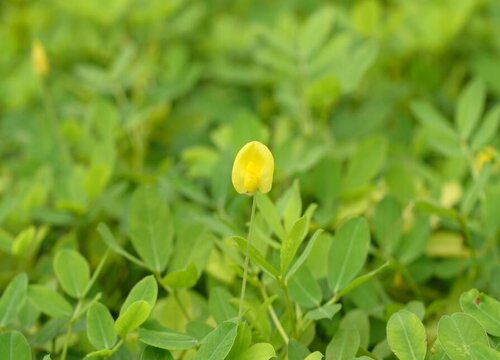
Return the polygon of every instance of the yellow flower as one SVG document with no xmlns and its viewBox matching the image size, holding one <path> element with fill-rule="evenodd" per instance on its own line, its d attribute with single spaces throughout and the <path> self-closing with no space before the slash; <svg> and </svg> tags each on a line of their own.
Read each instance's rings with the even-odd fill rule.
<svg viewBox="0 0 500 360">
<path fill-rule="evenodd" d="M 497 153 L 496 149 L 490 146 L 488 146 L 482 150 L 476 155 L 475 162 L 475 166 L 477 170 L 477 171 L 481 171 L 484 165 L 494 160 L 497 154 Z"/>
<path fill-rule="evenodd" d="M 36 74 L 43 77 L 49 74 L 49 63 L 47 55 L 44 46 L 39 41 L 35 41 L 32 46 L 32 65 L 34 70 Z"/>
<path fill-rule="evenodd" d="M 253 194 L 258 190 L 262 193 L 266 193 L 271 190 L 274 170 L 274 159 L 272 154 L 268 147 L 257 141 L 253 141 L 246 144 L 237 154 L 233 165 L 232 174 L 232 183 L 237 192 L 241 194 Z"/>
</svg>

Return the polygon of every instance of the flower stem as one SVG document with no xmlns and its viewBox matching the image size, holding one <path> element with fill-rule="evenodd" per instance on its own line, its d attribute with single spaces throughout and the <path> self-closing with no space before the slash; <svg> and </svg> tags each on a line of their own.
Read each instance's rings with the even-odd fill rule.
<svg viewBox="0 0 500 360">
<path fill-rule="evenodd" d="M 245 259 L 244 271 L 241 290 L 241 295 L 239 305 L 238 318 L 241 322 L 243 309 L 243 305 L 245 297 L 246 285 L 248 272 L 250 252 L 251 240 L 253 235 L 254 221 L 255 216 L 256 204 L 255 196 L 252 194 L 252 207 L 249 227 L 247 239 L 247 249 Z"/>
<path fill-rule="evenodd" d="M 278 331 L 286 344 L 288 344 L 289 340 L 289 338 L 280 321 L 271 303 L 269 303 L 268 308 L 269 313 Z M 263 284 L 262 283 L 260 288 L 264 301 L 269 301 L 269 298 L 267 294 L 266 290 Z"/>
</svg>

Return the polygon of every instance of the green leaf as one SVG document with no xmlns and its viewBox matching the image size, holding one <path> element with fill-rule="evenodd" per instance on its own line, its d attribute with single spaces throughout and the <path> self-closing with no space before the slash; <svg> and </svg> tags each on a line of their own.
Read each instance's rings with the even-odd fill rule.
<svg viewBox="0 0 500 360">
<path fill-rule="evenodd" d="M 484 117 L 482 123 L 474 135 L 471 142 L 471 148 L 476 151 L 481 149 L 494 139 L 498 131 L 499 126 L 500 122 L 500 103 L 488 111 Z"/>
<path fill-rule="evenodd" d="M 303 266 L 298 270 L 294 276 L 292 276 L 288 284 L 288 288 L 290 296 L 295 302 L 307 308 L 319 306 L 322 298 L 322 292 L 317 280 L 313 276 L 307 266 Z"/>
<path fill-rule="evenodd" d="M 8 232 L 3 229 L 0 228 L 0 250 L 6 253 L 11 253 L 12 251 L 12 247 L 15 240 L 14 236 Z"/>
<path fill-rule="evenodd" d="M 32 355 L 30 347 L 26 339 L 23 334 L 17 331 L 13 331 L 0 334 L 0 359 L 5 360 L 32 360 Z"/>
<path fill-rule="evenodd" d="M 301 198 L 299 182 L 296 180 L 293 184 L 287 191 L 285 195 L 286 201 L 283 212 L 283 220 L 285 229 L 287 232 L 291 232 L 293 226 L 295 226 L 302 212 L 302 200 Z"/>
<path fill-rule="evenodd" d="M 114 321 L 107 307 L 98 302 L 91 305 L 87 312 L 86 322 L 87 326 L 87 335 L 90 342 L 96 349 L 109 349 L 113 347 L 116 341 L 116 334 L 114 330 Z"/>
<path fill-rule="evenodd" d="M 339 312 L 342 307 L 341 304 L 328 304 L 313 310 L 309 311 L 306 315 L 307 318 L 311 320 L 315 321 L 323 319 L 329 319 L 331 320 L 335 314 Z"/>
<path fill-rule="evenodd" d="M 141 355 L 140 360 L 173 360 L 173 358 L 171 354 L 168 350 L 158 348 L 150 346 L 146 346 L 143 351 Z"/>
<path fill-rule="evenodd" d="M 414 220 L 411 228 L 404 235 L 396 251 L 395 256 L 401 262 L 404 264 L 408 264 L 419 258 L 424 252 L 426 244 L 430 234 L 431 228 L 427 215 L 417 215 Z"/>
<path fill-rule="evenodd" d="M 476 289 L 472 289 L 467 292 L 463 293 L 460 298 L 460 304 L 462 311 L 476 319 L 484 328 L 489 334 L 496 336 L 500 336 L 500 302 L 493 298 L 483 293 L 481 293 Z"/>
<path fill-rule="evenodd" d="M 131 304 L 141 300 L 146 301 L 152 310 L 156 302 L 158 291 L 158 286 L 156 280 L 153 275 L 150 275 L 145 277 L 138 282 L 134 286 L 130 291 L 125 301 L 122 306 L 120 311 L 120 315 L 124 313 L 128 309 Z"/>
<path fill-rule="evenodd" d="M 472 356 L 471 358 L 475 360 L 500 360 L 500 351 L 494 349 L 484 344 L 480 343 L 474 343 L 470 345 L 471 354 Z"/>
<path fill-rule="evenodd" d="M 429 103 L 421 100 L 412 102 L 410 107 L 412 112 L 423 125 L 435 131 L 435 132 L 443 134 L 447 139 L 451 139 L 458 142 L 458 135 L 452 127 L 448 120 L 435 108 Z"/>
<path fill-rule="evenodd" d="M 282 240 L 285 238 L 286 234 L 282 224 L 279 217 L 278 212 L 274 204 L 267 195 L 258 192 L 255 194 L 256 198 L 256 204 L 260 212 L 267 223 L 274 233 Z"/>
<path fill-rule="evenodd" d="M 237 335 L 237 324 L 230 322 L 226 322 L 220 325 L 205 338 L 199 350 L 196 354 L 194 360 L 224 360 L 233 345 Z"/>
<path fill-rule="evenodd" d="M 101 349 L 103 350 L 99 350 L 91 352 L 86 355 L 85 359 L 92 358 L 96 358 L 100 360 L 100 359 L 104 358 L 106 359 L 111 357 L 116 351 L 115 350 L 105 349 Z"/>
<path fill-rule="evenodd" d="M 342 186 L 343 192 L 348 192 L 355 191 L 367 185 L 379 172 L 386 158 L 388 145 L 386 137 L 381 136 L 372 136 L 365 139 L 359 143 L 354 154 L 349 163 L 346 174 L 342 180 Z"/>
<path fill-rule="evenodd" d="M 316 352 L 312 353 L 305 358 L 304 360 L 321 360 L 324 356 L 318 351 L 314 351 Z"/>
<path fill-rule="evenodd" d="M 339 299 L 353 290 L 360 286 L 366 282 L 371 279 L 379 273 L 384 270 L 392 264 L 390 261 L 388 261 L 376 269 L 369 272 L 358 277 L 357 277 L 346 285 L 342 290 L 337 293 L 336 297 Z"/>
<path fill-rule="evenodd" d="M 313 235 L 310 239 L 305 248 L 297 259 L 293 264 L 288 271 L 286 275 L 285 280 L 286 281 L 301 267 L 308 258 L 316 242 L 319 237 L 323 232 L 323 230 L 322 229 L 318 229 Z"/>
<path fill-rule="evenodd" d="M 190 224 L 187 228 L 181 228 L 179 232 L 176 235 L 174 254 L 168 267 L 169 269 L 169 273 L 175 270 L 186 270 L 193 264 L 196 268 L 198 277 L 201 273 L 209 259 L 215 242 L 217 241 L 217 237 L 212 234 L 202 225 L 194 225 Z"/>
<path fill-rule="evenodd" d="M 136 190 L 132 196 L 129 217 L 129 231 L 133 247 L 142 259 L 150 269 L 157 273 L 162 273 L 168 262 L 171 253 L 173 234 L 173 225 L 168 207 L 166 202 L 159 193 L 157 189 L 151 186 L 141 186 Z"/>
<path fill-rule="evenodd" d="M 391 349 L 400 360 L 422 360 L 425 358 L 427 346 L 427 341 L 425 329 L 419 318 L 415 314 L 403 309 L 393 314 L 389 319 L 387 326 L 387 340 Z"/>
<path fill-rule="evenodd" d="M 478 122 L 484 107 L 485 99 L 485 87 L 483 82 L 478 78 L 467 85 L 467 86 L 462 92 L 458 100 L 458 104 L 456 110 L 455 119 L 458 130 L 463 139 L 468 139 L 468 138 Z"/>
<path fill-rule="evenodd" d="M 252 340 L 252 331 L 249 326 L 247 322 L 240 322 L 237 326 L 237 335 L 235 340 L 232 346 L 230 351 L 226 357 L 226 359 L 233 359 L 249 348 L 251 344 Z"/>
<path fill-rule="evenodd" d="M 252 245 L 250 245 L 250 259 L 264 271 L 272 277 L 277 279 L 280 275 L 279 271 L 265 259 L 263 255 Z M 246 254 L 247 250 L 248 243 L 244 238 L 237 236 L 233 236 L 232 239 L 234 239 L 238 247 L 243 254 Z"/>
<path fill-rule="evenodd" d="M 353 328 L 358 330 L 360 337 L 360 346 L 363 348 L 367 348 L 369 344 L 370 340 L 370 323 L 369 318 L 367 312 L 361 309 L 356 309 L 348 311 L 342 318 L 339 327 L 342 328 Z"/>
<path fill-rule="evenodd" d="M 179 288 L 188 288 L 193 287 L 196 283 L 198 278 L 198 274 L 196 266 L 191 262 L 186 269 L 174 271 L 168 273 L 162 278 L 161 283 L 164 286 L 178 289 Z"/>
<path fill-rule="evenodd" d="M 429 350 L 429 355 L 428 360 L 450 360 L 445 351 L 437 339 L 436 340 L 430 351 Z"/>
<path fill-rule="evenodd" d="M 210 290 L 210 294 L 208 304 L 210 313 L 214 318 L 218 324 L 220 324 L 237 316 L 237 310 L 231 305 L 230 301 L 233 296 L 223 287 L 215 287 Z"/>
<path fill-rule="evenodd" d="M 326 41 L 334 23 L 335 15 L 333 8 L 329 7 L 324 7 L 317 11 L 311 16 L 307 20 L 304 25 L 300 29 L 298 39 L 300 57 L 305 61 L 317 51 L 324 43 Z"/>
<path fill-rule="evenodd" d="M 108 247 L 115 252 L 120 255 L 142 267 L 147 267 L 142 261 L 138 259 L 134 256 L 125 251 L 116 240 L 109 228 L 105 223 L 100 223 L 97 228 L 97 230 L 101 236 L 101 237 Z"/>
<path fill-rule="evenodd" d="M 399 244 L 401 239 L 403 230 L 402 211 L 400 203 L 393 198 L 388 196 L 378 203 L 375 208 L 375 212 L 373 220 L 373 228 L 375 236 L 375 240 L 386 253 L 391 254 Z"/>
<path fill-rule="evenodd" d="M 25 229 L 17 235 L 13 243 L 11 249 L 13 254 L 20 256 L 28 257 L 32 254 L 32 250 L 36 245 L 36 229 L 34 226 L 30 226 L 26 229 Z"/>
<path fill-rule="evenodd" d="M 285 274 L 294 258 L 302 242 L 307 234 L 309 222 L 305 216 L 299 218 L 288 233 L 281 246 L 280 253 L 280 266 L 281 274 Z"/>
<path fill-rule="evenodd" d="M 450 358 L 454 360 L 464 360 L 471 359 L 471 345 L 474 343 L 480 343 L 488 346 L 488 338 L 486 333 L 482 326 L 470 315 L 462 313 L 454 313 L 452 316 L 444 315 L 440 320 L 438 324 L 437 334 L 440 343 Z"/>
<path fill-rule="evenodd" d="M 59 282 L 66 293 L 75 298 L 84 298 L 90 278 L 90 268 L 85 258 L 79 253 L 73 250 L 63 249 L 57 253 L 54 259 L 54 271 Z"/>
<path fill-rule="evenodd" d="M 14 277 L 7 286 L 0 299 L 0 328 L 10 323 L 15 320 L 18 314 L 26 302 L 28 283 L 28 278 L 26 273 L 21 273 Z"/>
<path fill-rule="evenodd" d="M 236 360 L 268 360 L 275 357 L 276 353 L 274 348 L 271 344 L 267 343 L 256 343 L 233 359 Z"/>
<path fill-rule="evenodd" d="M 198 345 L 198 341 L 196 339 L 189 335 L 181 333 L 171 330 L 162 330 L 160 331 L 141 328 L 140 327 L 138 340 L 143 343 L 151 346 L 163 349 L 170 350 L 182 350 L 194 348 Z"/>
<path fill-rule="evenodd" d="M 436 215 L 442 218 L 447 219 L 453 220 L 459 223 L 460 219 L 460 215 L 453 209 L 444 207 L 439 204 L 432 201 L 424 200 L 420 200 L 415 202 L 415 209 L 422 211 L 426 213 Z"/>
<path fill-rule="evenodd" d="M 306 346 L 296 340 L 292 339 L 288 342 L 288 360 L 302 360 L 307 357 L 310 353 Z"/>
<path fill-rule="evenodd" d="M 42 285 L 30 285 L 28 288 L 28 296 L 30 301 L 43 313 L 55 318 L 62 317 L 68 317 L 73 313 L 73 309 L 69 302 L 65 300 L 65 298 L 58 293 L 52 289 Z"/>
<path fill-rule="evenodd" d="M 353 328 L 339 328 L 332 339 L 328 345 L 326 349 L 326 358 L 330 360 L 350 360 L 354 358 L 360 345 L 360 335 L 358 330 Z"/>
<path fill-rule="evenodd" d="M 349 220 L 340 226 L 336 233 L 334 238 L 331 244 L 328 256 L 328 280 L 331 288 L 335 294 L 344 287 L 353 279 L 363 266 L 367 255 L 370 241 L 370 235 L 367 221 L 363 218 L 356 217 Z"/>
<path fill-rule="evenodd" d="M 463 198 L 460 208 L 462 215 L 468 216 L 471 211 L 476 203 L 481 194 L 484 193 L 484 190 L 488 183 L 491 173 L 491 164 L 486 164 L 482 169 L 478 177 L 472 184 L 468 189 Z"/>
<path fill-rule="evenodd" d="M 134 330 L 147 320 L 151 312 L 151 306 L 148 302 L 143 300 L 139 300 L 130 304 L 123 313 L 121 313 L 115 322 L 114 327 L 115 331 L 119 336 L 123 337 L 129 333 Z"/>
</svg>

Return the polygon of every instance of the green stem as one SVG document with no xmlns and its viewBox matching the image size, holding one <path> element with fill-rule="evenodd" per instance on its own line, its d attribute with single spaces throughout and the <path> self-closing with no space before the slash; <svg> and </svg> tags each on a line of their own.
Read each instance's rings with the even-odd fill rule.
<svg viewBox="0 0 500 360">
<path fill-rule="evenodd" d="M 249 227 L 247 239 L 247 251 L 245 256 L 245 260 L 244 271 L 241 290 L 241 295 L 239 305 L 238 318 L 241 322 L 242 316 L 244 299 L 245 299 L 246 284 L 247 280 L 249 263 L 250 252 L 251 242 L 253 234 L 254 222 L 256 207 L 256 203 L 255 196 L 252 196 L 252 207 Z"/>
<path fill-rule="evenodd" d="M 269 303 L 268 308 L 269 313 L 278 331 L 286 344 L 288 344 L 289 340 L 289 338 L 280 321 L 271 303 Z M 264 285 L 261 284 L 260 289 L 265 302 L 269 300 L 269 298 L 265 289 Z"/>
<path fill-rule="evenodd" d="M 83 296 L 85 296 L 92 287 L 96 281 L 99 276 L 106 261 L 110 253 L 109 247 L 101 259 L 88 284 L 84 292 Z"/>
<path fill-rule="evenodd" d="M 71 336 L 73 326 L 75 321 L 78 317 L 81 305 L 82 305 L 82 299 L 80 299 L 77 304 L 69 321 L 68 326 L 68 330 L 67 330 L 64 343 L 61 358 L 61 360 L 66 360 L 69 343 L 69 340 Z"/>
<path fill-rule="evenodd" d="M 289 296 L 287 287 L 283 279 L 279 278 L 279 284 L 282 290 L 284 295 L 287 308 L 288 313 L 289 312 L 292 325 L 292 336 L 296 336 L 297 334 L 297 320 L 296 315 L 293 304 L 292 303 Z"/>
</svg>

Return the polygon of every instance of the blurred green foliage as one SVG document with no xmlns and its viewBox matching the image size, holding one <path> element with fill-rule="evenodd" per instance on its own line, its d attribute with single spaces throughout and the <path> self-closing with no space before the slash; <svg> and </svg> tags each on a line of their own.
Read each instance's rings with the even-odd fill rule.
<svg viewBox="0 0 500 360">
<path fill-rule="evenodd" d="M 436 359 L 451 345 L 435 343 L 440 316 L 459 311 L 461 294 L 475 287 L 499 299 L 500 141 L 500 2 L 493 0 L 384 0 L 336 1 L 108 0 L 5 0 L 0 3 L 0 285 L 3 295 L 0 307 L 18 302 L 14 312 L 0 313 L 0 326 L 13 332 L 0 334 L 0 341 L 17 343 L 25 354 L 23 332 L 37 359 L 48 353 L 58 359 L 68 341 L 68 358 L 79 359 L 97 349 L 109 355 L 118 335 L 129 334 L 113 359 L 170 359 L 159 348 L 172 350 L 175 359 L 202 359 L 203 354 L 217 353 L 220 359 L 280 358 L 315 359 L 314 350 L 336 359 L 336 348 L 352 337 L 350 353 L 380 359 L 395 357 L 388 347 L 398 342 L 396 318 L 405 319 L 419 337 L 423 336 L 419 324 L 422 319 Z M 271 196 L 259 200 L 258 228 L 252 260 L 253 282 L 262 282 L 269 293 L 264 296 L 250 283 L 248 304 L 253 318 L 251 328 L 226 321 L 235 316 L 243 260 L 241 256 L 250 208 L 248 198 L 235 193 L 230 182 L 231 164 L 238 149 L 251 139 L 267 143 L 277 162 Z M 345 243 L 347 230 L 335 231 L 358 215 L 367 219 L 371 240 L 368 248 L 361 247 L 347 279 L 332 278 L 335 266 L 326 260 L 345 260 L 331 244 Z M 308 225 L 309 237 L 298 239 L 300 263 L 286 279 L 300 325 L 286 306 L 280 285 L 269 280 L 280 271 L 279 249 L 300 217 Z M 153 273 L 161 286 L 153 300 L 131 294 L 131 289 Z M 286 346 L 265 311 L 273 302 L 292 339 Z M 469 344 L 471 351 L 492 356 L 485 331 L 476 331 L 481 343 Z M 443 317 L 443 329 L 461 316 L 475 322 L 462 303 L 463 314 Z M 40 56 L 32 52 L 45 51 L 49 72 L 40 71 Z M 107 336 L 97 338 L 86 330 L 104 325 Z M 498 348 L 498 331 L 489 329 L 489 344 Z M 349 288 L 360 267 L 367 276 Z M 162 244 L 160 248 L 141 248 L 141 242 Z M 159 345 L 157 331 L 170 330 Z M 336 303 L 342 296 L 342 310 L 328 300 L 333 296 Z M 80 279 L 67 278 L 75 266 Z M 493 298 L 488 311 L 500 305 Z M 318 227 L 326 231 L 312 236 Z M 75 337 L 65 336 L 68 327 Z M 201 346 L 197 356 L 191 348 Z M 147 325 L 134 332 L 149 317 Z"/>
</svg>

